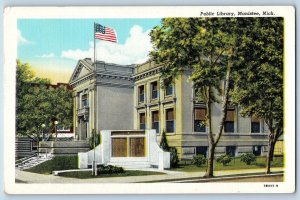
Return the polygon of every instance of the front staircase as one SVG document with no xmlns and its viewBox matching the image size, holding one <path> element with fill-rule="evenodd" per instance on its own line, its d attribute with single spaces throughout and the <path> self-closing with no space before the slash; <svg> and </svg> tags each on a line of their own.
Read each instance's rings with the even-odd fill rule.
<svg viewBox="0 0 300 200">
<path fill-rule="evenodd" d="M 19 160 L 17 160 L 15 165 L 16 169 L 21 170 L 27 169 L 33 167 L 46 161 L 50 160 L 54 157 L 53 155 L 48 153 L 49 154 L 35 154 L 32 156 L 27 157 Z"/>
</svg>

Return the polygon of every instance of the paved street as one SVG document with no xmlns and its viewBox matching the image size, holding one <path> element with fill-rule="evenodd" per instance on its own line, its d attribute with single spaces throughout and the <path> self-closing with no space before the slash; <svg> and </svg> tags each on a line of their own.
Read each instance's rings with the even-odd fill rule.
<svg viewBox="0 0 300 200">
<path fill-rule="evenodd" d="M 161 171 L 167 174 L 162 175 L 135 176 L 121 177 L 112 177 L 84 179 L 68 178 L 58 176 L 38 174 L 24 171 L 16 170 L 16 182 L 21 183 L 25 182 L 28 183 L 127 183 L 150 182 L 183 182 L 179 180 L 184 180 L 185 183 L 189 179 L 195 179 L 203 177 L 204 172 L 176 172 L 167 170 Z M 222 181 L 221 178 L 225 176 L 238 175 L 236 176 L 244 175 L 248 175 L 260 173 L 264 173 L 265 169 L 246 169 L 242 170 L 237 170 L 215 171 L 215 177 L 219 178 L 218 181 Z M 272 172 L 282 172 L 284 168 L 272 168 Z M 248 181 L 242 178 L 235 179 L 235 181 L 239 182 L 243 180 Z M 283 180 L 278 176 L 276 176 L 276 181 Z M 259 177 L 252 179 L 258 181 L 260 181 Z M 226 183 L 231 180 L 225 179 Z M 272 181 L 269 177 L 267 180 Z"/>
</svg>

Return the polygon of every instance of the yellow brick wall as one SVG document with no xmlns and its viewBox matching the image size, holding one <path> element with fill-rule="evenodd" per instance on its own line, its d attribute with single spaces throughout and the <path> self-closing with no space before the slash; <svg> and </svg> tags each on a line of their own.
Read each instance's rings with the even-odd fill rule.
<svg viewBox="0 0 300 200">
<path fill-rule="evenodd" d="M 162 131 L 166 130 L 165 115 L 165 110 L 169 108 L 173 108 L 175 116 L 174 115 L 175 121 L 175 133 L 166 133 L 167 138 L 169 146 L 176 147 L 178 152 L 179 157 L 181 157 L 181 152 L 182 130 L 182 103 L 181 99 L 182 93 L 182 83 L 181 85 L 182 77 L 180 76 L 175 80 L 175 84 L 173 90 L 173 97 L 165 97 L 165 93 L 164 89 L 160 85 L 160 78 L 159 74 L 154 74 L 154 75 L 146 77 L 142 79 L 135 82 L 134 91 L 134 103 L 135 107 L 134 116 L 134 128 L 139 130 L 139 113 L 145 113 L 146 119 L 145 124 L 146 122 L 146 128 L 150 130 L 152 123 L 152 117 L 151 112 L 159 109 L 160 132 L 157 136 L 158 145 L 160 143 Z M 155 105 L 136 108 L 138 105 L 138 87 L 142 85 L 146 86 L 145 87 L 146 99 L 145 98 L 146 104 L 153 104 Z M 151 83 L 158 80 L 159 86 L 159 96 L 158 100 L 151 100 Z M 166 100 L 169 103 L 165 103 Z"/>
</svg>

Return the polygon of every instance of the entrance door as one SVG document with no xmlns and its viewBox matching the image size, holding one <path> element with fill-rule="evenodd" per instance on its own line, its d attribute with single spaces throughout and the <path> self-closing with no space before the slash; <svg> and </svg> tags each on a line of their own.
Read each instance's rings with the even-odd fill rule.
<svg viewBox="0 0 300 200">
<path fill-rule="evenodd" d="M 86 140 L 87 136 L 87 122 L 83 120 L 80 121 L 81 126 L 80 137 L 81 140 Z"/>
</svg>

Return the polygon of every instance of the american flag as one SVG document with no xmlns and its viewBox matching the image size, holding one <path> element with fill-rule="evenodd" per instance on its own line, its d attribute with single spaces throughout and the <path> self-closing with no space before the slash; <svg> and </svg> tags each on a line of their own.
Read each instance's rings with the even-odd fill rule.
<svg viewBox="0 0 300 200">
<path fill-rule="evenodd" d="M 95 23 L 95 31 L 94 29 L 95 35 L 95 39 L 103 40 L 117 43 L 117 38 L 116 31 L 114 29 L 100 25 L 100 24 Z"/>
</svg>

